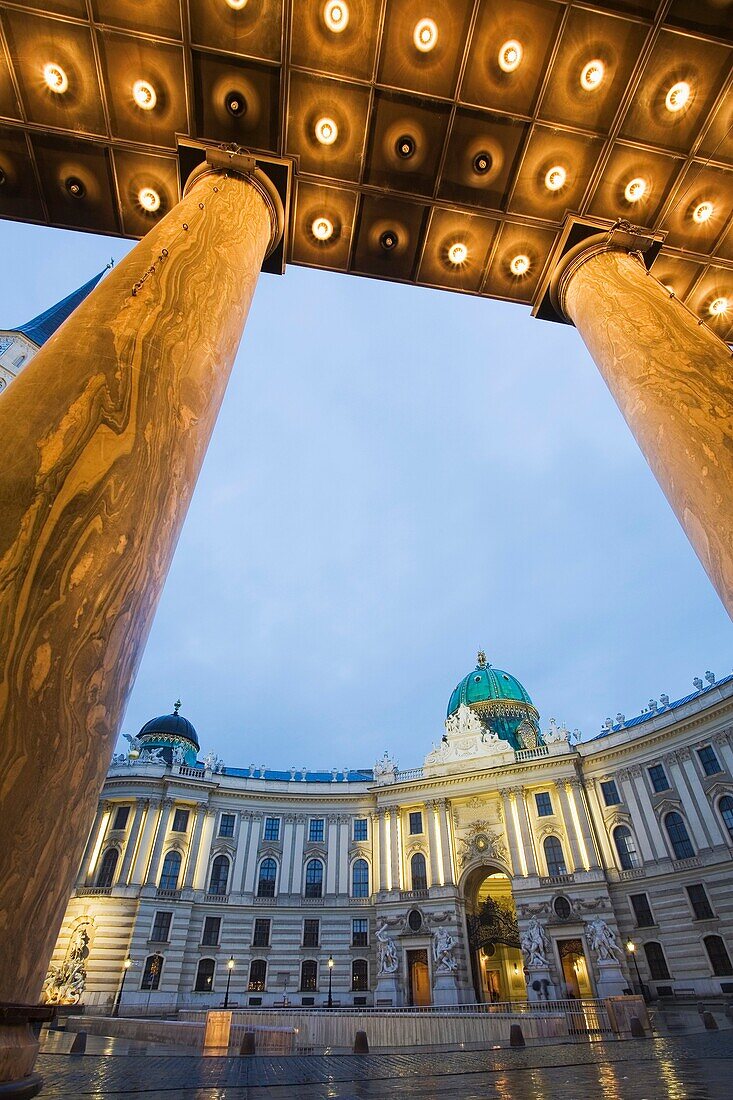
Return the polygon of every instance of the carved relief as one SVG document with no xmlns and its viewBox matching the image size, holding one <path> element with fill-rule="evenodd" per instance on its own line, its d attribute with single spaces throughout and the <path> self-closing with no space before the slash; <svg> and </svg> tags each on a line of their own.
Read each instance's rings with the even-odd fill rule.
<svg viewBox="0 0 733 1100">
<path fill-rule="evenodd" d="M 56 966 L 51 966 L 49 970 L 43 986 L 42 995 L 46 1003 L 57 1005 L 77 1005 L 85 988 L 86 978 L 86 961 L 89 955 L 89 938 L 90 921 L 79 925 L 72 934 L 63 964 Z"/>
</svg>

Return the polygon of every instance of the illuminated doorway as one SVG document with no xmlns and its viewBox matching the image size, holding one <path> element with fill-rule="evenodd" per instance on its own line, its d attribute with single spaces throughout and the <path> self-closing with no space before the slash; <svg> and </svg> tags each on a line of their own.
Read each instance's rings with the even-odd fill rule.
<svg viewBox="0 0 733 1100">
<path fill-rule="evenodd" d="M 429 1006 L 431 1002 L 431 991 L 427 949 L 419 949 L 407 951 L 407 965 L 408 969 L 410 1005 L 415 1006 Z"/>
<path fill-rule="evenodd" d="M 580 938 L 557 940 L 557 946 L 562 970 L 564 986 L 563 995 L 567 997 L 576 998 L 592 997 L 593 993 L 582 941 Z"/>
<path fill-rule="evenodd" d="M 523 957 L 521 953 L 515 906 L 510 881 L 506 873 L 490 868 L 476 868 L 468 877 L 464 889 L 473 983 L 477 1002 L 487 1003 L 526 1000 L 527 996 Z"/>
</svg>

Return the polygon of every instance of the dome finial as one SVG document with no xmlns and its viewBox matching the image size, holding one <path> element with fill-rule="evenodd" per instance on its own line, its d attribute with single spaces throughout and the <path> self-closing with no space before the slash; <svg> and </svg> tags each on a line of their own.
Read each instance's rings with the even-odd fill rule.
<svg viewBox="0 0 733 1100">
<path fill-rule="evenodd" d="M 482 669 L 487 668 L 487 660 L 485 652 L 483 650 L 479 650 L 477 657 L 477 668 Z"/>
<path fill-rule="evenodd" d="M 178 714 L 180 709 L 182 705 L 181 701 L 179 698 L 174 704 L 174 712 L 177 716 Z"/>
</svg>

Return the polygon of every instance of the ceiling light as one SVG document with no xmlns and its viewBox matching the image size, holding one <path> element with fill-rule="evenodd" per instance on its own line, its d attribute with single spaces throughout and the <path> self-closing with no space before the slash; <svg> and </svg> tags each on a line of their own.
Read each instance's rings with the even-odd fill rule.
<svg viewBox="0 0 733 1100">
<path fill-rule="evenodd" d="M 157 95 L 154 88 L 148 81 L 142 80 L 137 80 L 133 85 L 132 92 L 134 100 L 138 107 L 144 110 L 151 110 L 156 106 L 157 100 Z"/>
<path fill-rule="evenodd" d="M 523 54 L 523 49 L 521 44 L 516 40 L 509 40 L 500 47 L 498 58 L 499 67 L 506 73 L 512 73 L 517 69 L 521 62 Z"/>
<path fill-rule="evenodd" d="M 394 249 L 398 243 L 398 234 L 393 230 L 387 230 L 382 233 L 379 239 L 379 243 L 383 250 L 390 251 Z"/>
<path fill-rule="evenodd" d="M 238 117 L 246 113 L 247 105 L 245 97 L 238 91 L 232 89 L 225 97 L 225 106 L 228 112 L 234 117 Z"/>
<path fill-rule="evenodd" d="M 625 188 L 624 194 L 626 199 L 630 204 L 641 200 L 648 193 L 648 183 L 644 178 L 636 177 L 628 182 Z"/>
<path fill-rule="evenodd" d="M 725 297 L 720 296 L 714 299 L 709 305 L 708 310 L 710 315 L 716 317 L 727 313 L 729 306 L 729 300 Z"/>
<path fill-rule="evenodd" d="M 448 248 L 448 258 L 452 264 L 457 265 L 464 263 L 466 261 L 468 254 L 467 246 L 461 242 L 456 242 Z"/>
<path fill-rule="evenodd" d="M 65 184 L 66 190 L 75 198 L 83 198 L 86 193 L 86 188 L 82 180 L 77 177 L 71 176 L 66 179 Z"/>
<path fill-rule="evenodd" d="M 227 5 L 232 9 L 236 11 L 242 10 L 247 4 L 248 0 L 226 0 Z"/>
<path fill-rule="evenodd" d="M 692 92 L 690 84 L 685 81 L 678 81 L 667 92 L 665 100 L 665 105 L 668 111 L 672 112 L 676 112 L 684 108 L 690 100 Z"/>
<path fill-rule="evenodd" d="M 492 165 L 492 157 L 487 151 L 482 151 L 477 153 L 473 160 L 473 168 L 476 173 L 480 175 L 486 174 L 490 169 Z"/>
<path fill-rule="evenodd" d="M 583 68 L 581 73 L 580 82 L 583 89 L 590 91 L 595 90 L 603 81 L 605 73 L 605 65 L 600 59 L 594 59 L 586 64 Z"/>
<path fill-rule="evenodd" d="M 567 178 L 567 172 L 565 168 L 559 164 L 550 168 L 547 172 L 544 179 L 545 187 L 551 191 L 558 191 L 565 185 Z"/>
<path fill-rule="evenodd" d="M 67 74 L 61 66 L 55 63 L 46 63 L 43 68 L 43 73 L 44 79 L 49 89 L 55 93 L 60 94 L 65 93 L 68 89 L 69 83 Z"/>
<path fill-rule="evenodd" d="M 693 221 L 698 224 L 702 224 L 710 220 L 714 212 L 714 204 L 709 201 L 703 201 L 698 204 L 693 211 L 692 215 Z"/>
<path fill-rule="evenodd" d="M 349 20 L 349 10 L 347 4 L 341 0 L 327 0 L 323 10 L 323 17 L 326 27 L 331 31 L 335 33 L 340 33 L 347 27 Z"/>
<path fill-rule="evenodd" d="M 398 156 L 404 159 L 408 159 L 415 153 L 415 140 L 409 135 L 406 134 L 399 137 L 394 145 Z"/>
<path fill-rule="evenodd" d="M 338 136 L 338 128 L 336 123 L 333 119 L 326 117 L 321 117 L 315 125 L 315 135 L 318 141 L 324 145 L 332 145 L 336 140 Z"/>
<path fill-rule="evenodd" d="M 519 254 L 512 258 L 509 266 L 513 275 L 518 276 L 522 276 L 526 274 L 530 267 L 530 260 L 528 256 L 524 254 Z"/>
<path fill-rule="evenodd" d="M 438 29 L 435 21 L 429 18 L 423 18 L 416 24 L 413 35 L 413 40 L 417 49 L 422 52 L 429 52 L 435 47 L 438 37 Z"/>
<path fill-rule="evenodd" d="M 160 208 L 161 202 L 159 193 L 151 187 L 144 187 L 138 193 L 138 201 L 144 210 L 149 213 L 155 212 Z"/>
<path fill-rule="evenodd" d="M 671 296 L 675 297 L 675 292 L 674 287 L 670 284 L 663 284 L 665 289 L 669 292 Z"/>
<path fill-rule="evenodd" d="M 319 216 L 312 222 L 311 229 L 314 237 L 318 240 L 324 242 L 328 240 L 333 236 L 334 230 L 333 224 L 326 216 Z"/>
</svg>

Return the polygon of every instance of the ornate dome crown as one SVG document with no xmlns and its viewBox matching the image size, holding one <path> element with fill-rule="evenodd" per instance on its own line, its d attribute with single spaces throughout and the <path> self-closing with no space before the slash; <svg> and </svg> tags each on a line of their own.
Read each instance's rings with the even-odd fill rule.
<svg viewBox="0 0 733 1100">
<path fill-rule="evenodd" d="M 146 749 L 158 748 L 172 750 L 177 747 L 183 748 L 187 764 L 194 763 L 200 747 L 198 737 L 194 726 L 188 719 L 178 713 L 181 705 L 180 700 L 175 703 L 173 713 L 153 718 L 144 725 L 138 735 L 138 739 Z"/>
<path fill-rule="evenodd" d="M 454 690 L 450 699 L 447 712 L 448 718 L 462 705 L 473 706 L 477 704 L 504 700 L 522 703 L 534 709 L 531 699 L 521 683 L 512 675 L 494 667 L 487 661 L 484 651 L 478 653 L 476 668 L 463 678 Z"/>
</svg>

